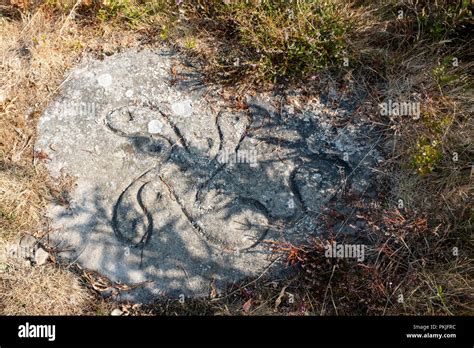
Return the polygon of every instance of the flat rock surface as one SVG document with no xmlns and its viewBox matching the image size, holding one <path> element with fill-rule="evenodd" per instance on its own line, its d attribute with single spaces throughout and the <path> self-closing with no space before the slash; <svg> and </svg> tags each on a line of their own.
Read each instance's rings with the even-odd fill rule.
<svg viewBox="0 0 474 348">
<path fill-rule="evenodd" d="M 271 249 L 271 242 L 301 242 L 320 230 L 317 218 L 329 204 L 336 203 L 344 191 L 356 192 L 360 196 L 372 196 L 370 168 L 380 161 L 368 128 L 363 122 L 335 126 L 335 120 L 349 120 L 356 103 L 350 101 L 331 109 L 327 98 L 315 98 L 304 103 L 291 103 L 287 95 L 257 94 L 237 103 L 224 98 L 221 87 L 204 85 L 197 69 L 184 63 L 182 58 L 169 52 L 131 51 L 108 57 L 102 61 L 87 61 L 69 73 L 56 100 L 46 109 L 39 122 L 39 135 L 35 150 L 47 155 L 46 163 L 53 177 L 71 176 L 76 180 L 67 204 L 52 204 L 49 211 L 53 227 L 52 240 L 65 257 L 118 282 L 131 285 L 145 282 L 141 287 L 123 294 L 124 298 L 147 301 L 157 295 L 180 296 L 201 296 L 209 294 L 211 283 L 219 288 L 248 276 L 255 276 L 272 265 L 277 256 Z"/>
</svg>

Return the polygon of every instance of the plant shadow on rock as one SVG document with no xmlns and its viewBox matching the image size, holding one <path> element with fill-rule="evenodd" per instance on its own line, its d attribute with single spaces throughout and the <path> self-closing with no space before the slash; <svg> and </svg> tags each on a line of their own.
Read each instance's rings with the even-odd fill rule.
<svg viewBox="0 0 474 348">
<path fill-rule="evenodd" d="M 369 183 L 360 192 L 362 196 L 374 188 L 370 185 L 371 175 L 364 172 L 378 155 L 372 155 L 373 142 L 357 143 L 360 139 L 339 138 L 343 131 L 332 126 L 323 130 L 311 111 L 291 113 L 274 106 L 276 100 L 281 100 L 281 95 L 249 100 L 245 111 L 220 110 L 214 123 L 218 129 L 220 154 L 211 155 L 187 144 L 189 139 L 170 146 L 153 146 L 157 136 L 128 136 L 136 154 L 158 157 L 156 165 L 132 182 L 117 199 L 114 206 L 98 185 L 81 198 L 75 200 L 69 209 L 63 209 L 55 218 L 61 222 L 75 216 L 73 224 L 68 223 L 63 232 L 65 236 L 72 231 L 81 231 L 63 239 L 55 237 L 57 250 L 68 249 L 71 239 L 77 250 L 67 256 L 88 268 L 93 269 L 122 284 L 141 284 L 129 292 L 122 292 L 120 299 L 147 301 L 159 295 L 176 296 L 209 295 L 211 283 L 222 289 L 225 285 L 264 271 L 277 256 L 272 251 L 272 242 L 302 242 L 322 231 L 318 219 L 327 205 L 337 202 L 343 193 L 351 189 L 352 181 L 362 179 Z M 230 148 L 231 157 L 240 152 L 247 155 L 257 149 L 257 163 L 241 163 L 233 156 L 234 163 L 221 163 L 218 156 L 226 149 L 232 128 L 221 126 L 227 116 L 245 120 L 242 135 Z M 206 90 L 198 74 L 188 74 L 183 81 L 173 81 L 174 88 L 201 93 Z M 343 105 L 342 116 L 349 119 L 354 108 Z M 366 138 L 371 131 L 363 126 L 350 136 L 360 137 L 362 128 Z M 349 159 L 344 157 L 344 145 L 352 151 Z M 271 268 L 269 274 L 283 269 L 276 263 Z M 167 161 L 161 162 L 162 151 L 168 151 Z M 148 105 L 152 109 L 160 109 L 160 105 Z M 334 149 L 338 140 L 344 144 Z"/>
</svg>

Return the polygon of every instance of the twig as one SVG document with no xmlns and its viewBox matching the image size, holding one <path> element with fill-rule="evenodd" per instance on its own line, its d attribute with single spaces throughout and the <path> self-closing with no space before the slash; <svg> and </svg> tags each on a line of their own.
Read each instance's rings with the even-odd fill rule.
<svg viewBox="0 0 474 348">
<path fill-rule="evenodd" d="M 56 42 L 57 40 L 62 33 L 65 27 L 68 22 L 72 17 L 73 16 L 75 11 L 77 7 L 81 2 L 83 0 L 77 0 L 73 7 L 66 18 L 62 25 L 60 30 L 59 33 L 58 37 L 56 38 Z"/>
<path fill-rule="evenodd" d="M 332 277 L 333 277 L 336 266 L 337 265 L 334 265 L 332 271 L 325 293 L 321 310 L 320 315 L 321 315 L 325 314 L 322 312 L 325 310 L 325 306 L 327 294 L 328 291 L 331 283 Z"/>
</svg>

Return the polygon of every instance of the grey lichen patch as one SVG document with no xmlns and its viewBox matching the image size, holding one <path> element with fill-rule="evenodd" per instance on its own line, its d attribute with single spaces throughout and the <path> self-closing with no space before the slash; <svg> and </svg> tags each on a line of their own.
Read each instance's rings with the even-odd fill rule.
<svg viewBox="0 0 474 348">
<path fill-rule="evenodd" d="M 320 232 L 322 227 L 317 218 L 329 204 L 337 203 L 344 192 L 355 190 L 361 195 L 372 192 L 370 168 L 381 159 L 372 143 L 360 136 L 370 134 L 363 121 L 345 128 L 336 128 L 323 103 L 316 101 L 295 108 L 290 102 L 281 106 L 282 96 L 263 94 L 247 98 L 248 110 L 235 110 L 220 97 L 219 88 L 205 86 L 197 72 L 185 73 L 177 81 L 170 67 L 180 63 L 180 57 L 164 52 L 141 51 L 118 54 L 101 61 L 89 61 L 72 71 L 59 96 L 46 110 L 39 123 L 39 137 L 35 148 L 48 154 L 47 165 L 53 177 L 65 172 L 77 179 L 69 207 L 51 205 L 49 212 L 54 229 L 52 239 L 58 247 L 66 250 L 62 255 L 80 263 L 83 267 L 97 271 L 117 282 L 143 285 L 121 296 L 137 300 L 149 300 L 160 294 L 194 296 L 208 295 L 211 281 L 222 289 L 226 284 L 257 274 L 271 265 L 276 257 L 267 242 L 302 241 Z M 349 110 L 337 110 L 342 117 L 351 117 Z"/>
</svg>

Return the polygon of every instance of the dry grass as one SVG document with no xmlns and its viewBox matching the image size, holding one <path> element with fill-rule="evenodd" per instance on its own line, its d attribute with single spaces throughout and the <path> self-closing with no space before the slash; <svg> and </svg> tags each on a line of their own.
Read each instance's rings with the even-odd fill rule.
<svg viewBox="0 0 474 348">
<path fill-rule="evenodd" d="M 180 14 L 173 1 L 107 1 L 92 0 L 79 2 L 59 0 L 50 2 L 19 0 L 0 3 L 0 75 L 0 242 L 13 241 L 26 232 L 40 237 L 47 233 L 45 209 L 50 200 L 58 198 L 63 186 L 51 183 L 40 161 L 42 155 L 33 153 L 36 123 L 44 107 L 54 98 L 67 70 L 87 54 L 99 58 L 128 47 L 168 43 L 205 62 L 209 80 L 224 82 L 238 81 L 241 90 L 259 83 L 293 79 L 293 83 L 305 85 L 305 78 L 323 67 L 339 67 L 343 48 L 350 59 L 350 67 L 333 70 L 335 78 L 348 78 L 371 96 L 361 110 L 386 132 L 387 138 L 393 141 L 392 157 L 385 164 L 386 182 L 382 208 L 367 212 L 366 218 L 372 227 L 368 236 L 372 249 L 365 264 L 328 260 L 321 249 L 327 235 L 307 246 L 279 246 L 300 271 L 295 279 L 246 281 L 231 287 L 224 298 L 193 300 L 183 305 L 177 301 L 163 300 L 148 306 L 124 304 L 121 309 L 127 314 L 207 314 L 230 315 L 275 314 L 295 315 L 314 314 L 474 314 L 472 293 L 473 167 L 474 161 L 472 107 L 472 44 L 462 12 L 444 10 L 458 1 L 418 1 L 386 1 L 373 5 L 358 1 L 334 1 L 337 10 L 327 9 L 322 27 L 337 38 L 338 46 L 326 48 L 326 43 L 312 40 L 308 32 L 320 16 L 308 21 L 304 11 L 298 12 L 294 22 L 252 1 L 248 5 L 225 7 L 221 1 L 187 2 Z M 108 314 L 114 305 L 99 298 L 84 273 L 51 264 L 36 268 L 18 262 L 2 264 L 0 288 L 0 311 L 7 314 Z M 422 112 L 420 121 L 404 117 L 381 117 L 376 104 L 388 99 L 420 101 Z M 292 43 L 309 51 L 289 54 L 288 46 Z M 326 50 L 316 61 L 311 60 L 312 51 Z M 445 62 L 453 57 L 459 58 L 459 66 L 451 66 Z M 339 14 L 351 21 L 351 26 L 341 26 Z M 398 199 L 403 199 L 404 208 L 397 212 Z M 406 16 L 401 20 L 396 17 L 401 8 Z M 400 292 L 405 296 L 402 304 L 397 301 Z M 459 256 L 453 257 L 453 246 L 458 248 Z M 424 156 L 428 149 L 437 156 Z"/>
<path fill-rule="evenodd" d="M 49 101 L 63 77 L 63 73 L 76 58 L 65 44 L 78 37 L 73 28 L 67 33 L 59 35 L 63 21 L 54 22 L 46 13 L 36 12 L 35 14 L 23 17 L 20 21 L 11 22 L 0 18 L 0 56 L 0 93 L 2 97 L 0 101 L 0 181 L 1 185 L 0 198 L 0 211 L 3 218 L 0 224 L 1 237 L 8 240 L 24 232 L 35 233 L 44 219 L 43 214 L 49 195 L 47 174 L 37 162 L 33 151 L 36 121 L 45 103 Z"/>
<path fill-rule="evenodd" d="M 458 241 L 452 239 L 453 233 L 448 226 L 438 225 L 431 230 L 427 217 L 397 210 L 390 212 L 385 210 L 376 216 L 365 216 L 371 228 L 368 234 L 371 246 L 366 253 L 366 260 L 362 263 L 324 258 L 324 248 L 325 238 L 317 239 L 314 244 L 303 248 L 292 246 L 292 261 L 302 266 L 302 281 L 315 295 L 313 304 L 323 314 L 367 314 L 388 315 L 395 314 L 454 315 L 470 315 L 474 309 L 472 291 L 474 283 L 470 276 L 474 270 L 468 250 L 459 251 L 459 257 L 453 254 L 453 247 L 462 248 Z M 338 242 L 350 242 L 342 238 Z M 382 220 L 377 219 L 383 216 Z"/>
<path fill-rule="evenodd" d="M 33 267 L 25 262 L 10 260 L 5 264 L 2 264 L 3 272 L 0 282 L 1 286 L 0 301 L 0 312 L 4 314 L 13 315 L 76 315 L 87 314 L 94 305 L 93 297 L 89 291 L 85 287 L 81 285 L 79 280 L 74 274 L 67 270 L 55 267 L 51 264 L 35 267 Z"/>
<path fill-rule="evenodd" d="M 0 185 L 1 189 L 0 198 L 0 213 L 2 218 L 0 222 L 0 237 L 4 240 L 10 240 L 16 237 L 21 233 L 35 231 L 43 220 L 42 214 L 46 204 L 46 199 L 49 195 L 44 186 L 48 179 L 45 173 L 39 174 L 28 171 L 28 169 L 19 167 L 9 168 L 2 168 L 0 175 Z"/>
<path fill-rule="evenodd" d="M 133 33 L 125 36 L 114 31 L 107 25 L 97 28 L 83 28 L 68 16 L 69 12 L 56 14 L 48 8 L 40 8 L 31 13 L 27 12 L 18 15 L 18 10 L 11 9 L 11 13 L 19 16 L 15 21 L 0 17 L 0 222 L 0 240 L 2 244 L 13 241 L 26 233 L 41 237 L 48 232 L 45 212 L 48 202 L 58 197 L 63 185 L 51 181 L 41 161 L 41 154 L 34 153 L 33 147 L 35 140 L 36 122 L 43 109 L 55 95 L 66 71 L 83 55 L 86 47 L 98 56 L 135 43 Z M 102 303 L 90 289 L 79 285 L 81 278 L 68 270 L 51 266 L 31 267 L 19 262 L 1 264 L 5 271 L 2 275 L 0 307 L 3 314 L 69 314 L 102 313 L 97 307 Z"/>
</svg>

